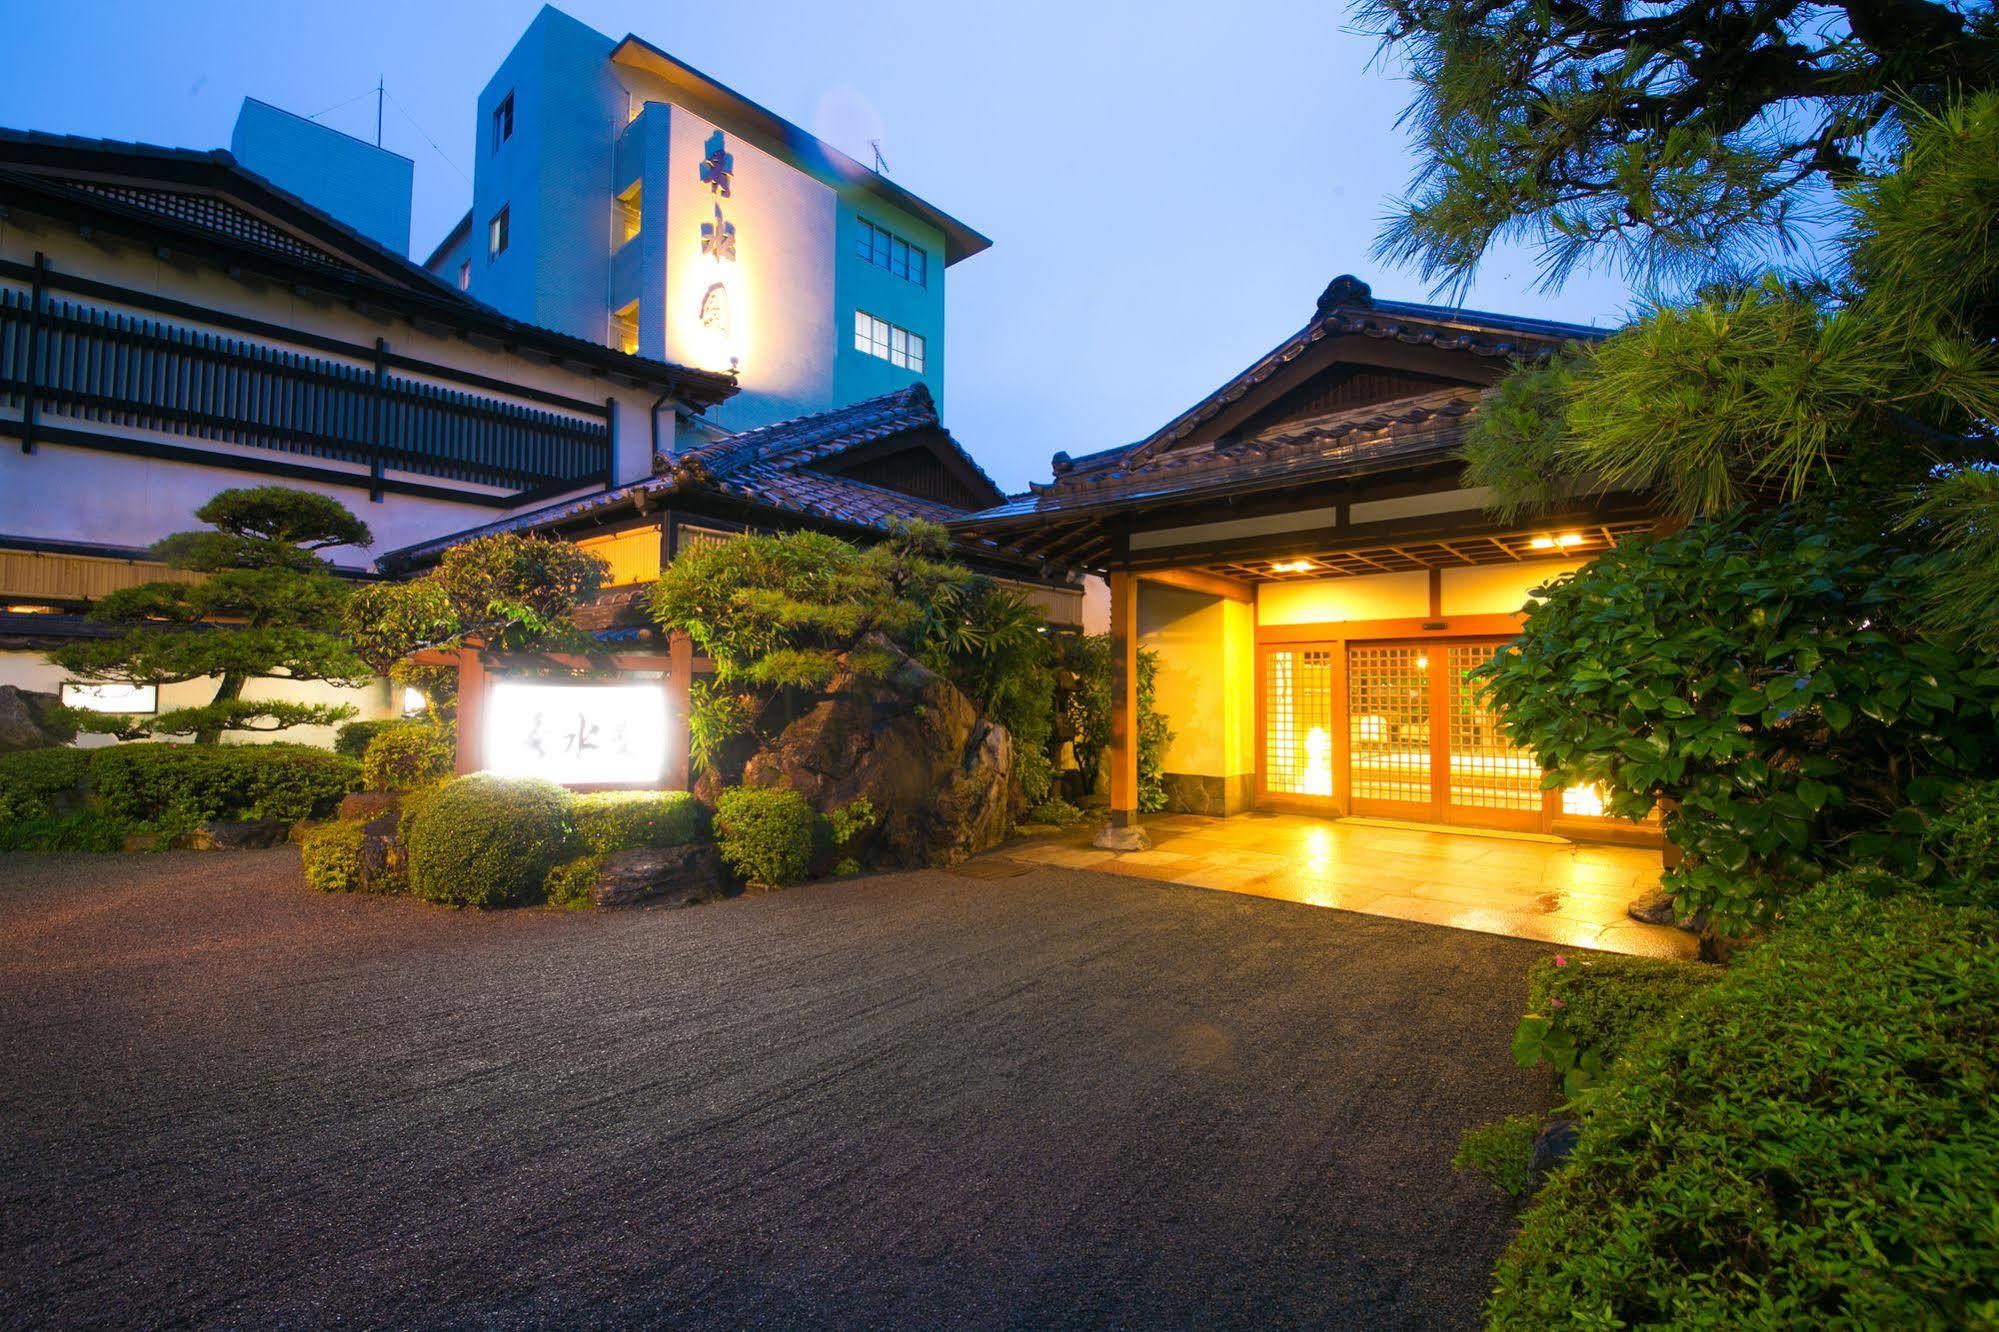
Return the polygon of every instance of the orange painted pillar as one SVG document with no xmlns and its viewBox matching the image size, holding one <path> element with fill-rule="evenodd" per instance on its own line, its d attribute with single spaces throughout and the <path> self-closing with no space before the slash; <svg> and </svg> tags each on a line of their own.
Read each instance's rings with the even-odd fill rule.
<svg viewBox="0 0 1999 1332">
<path fill-rule="evenodd" d="M 691 789 L 691 731 L 689 709 L 693 652 L 690 635 L 682 631 L 674 631 L 669 637 L 669 669 L 664 683 L 667 703 L 667 748 L 664 781 L 665 789 L 683 791 Z"/>
<path fill-rule="evenodd" d="M 458 688 L 456 722 L 457 749 L 455 771 L 460 775 L 479 771 L 483 765 L 483 741 L 485 698 L 488 676 L 479 652 L 471 647 L 461 647 L 458 652 Z"/>
<path fill-rule="evenodd" d="M 1111 823 L 1115 828 L 1136 825 L 1138 812 L 1137 598 L 1138 580 L 1130 571 L 1111 571 L 1108 579 L 1111 593 L 1110 630 L 1112 684 L 1110 753 Z"/>
</svg>

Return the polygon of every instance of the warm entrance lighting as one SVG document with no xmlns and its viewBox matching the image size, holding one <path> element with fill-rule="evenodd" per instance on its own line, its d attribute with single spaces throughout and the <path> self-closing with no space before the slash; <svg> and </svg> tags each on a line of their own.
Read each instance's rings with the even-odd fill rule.
<svg viewBox="0 0 1999 1332">
<path fill-rule="evenodd" d="M 1317 568 L 1316 564 L 1308 559 L 1297 559 L 1291 560 L 1274 562 L 1270 567 L 1270 571 L 1274 574 L 1284 574 L 1309 572 Z"/>
<path fill-rule="evenodd" d="M 502 680 L 494 683 L 488 695 L 484 755 L 485 769 L 506 776 L 541 777 L 565 785 L 656 785 L 664 778 L 668 721 L 664 694 L 658 682 L 560 683 Z"/>
<path fill-rule="evenodd" d="M 1329 796 L 1333 793 L 1330 734 L 1324 727 L 1309 728 L 1305 742 L 1306 765 L 1299 791 L 1305 795 Z"/>
<path fill-rule="evenodd" d="M 1605 813 L 1605 802 L 1600 788 L 1591 784 L 1579 784 L 1565 789 L 1562 794 L 1562 811 L 1564 815 L 1580 817 L 1602 817 Z"/>
<path fill-rule="evenodd" d="M 1584 539 L 1579 533 L 1566 533 L 1558 536 L 1548 535 L 1536 535 L 1530 541 L 1530 547 L 1537 550 L 1558 549 L 1566 550 L 1581 544 Z"/>
</svg>

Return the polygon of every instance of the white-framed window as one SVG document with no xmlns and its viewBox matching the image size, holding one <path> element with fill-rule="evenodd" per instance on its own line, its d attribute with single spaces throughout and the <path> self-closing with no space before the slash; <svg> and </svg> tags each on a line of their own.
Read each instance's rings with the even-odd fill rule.
<svg viewBox="0 0 1999 1332">
<path fill-rule="evenodd" d="M 927 254 L 923 249 L 864 219 L 860 219 L 860 228 L 855 247 L 858 256 L 918 286 L 927 286 Z"/>
<path fill-rule="evenodd" d="M 510 91 L 495 108 L 492 114 L 492 150 L 495 154 L 512 136 L 514 128 L 514 94 Z"/>
<path fill-rule="evenodd" d="M 895 365 L 921 374 L 925 368 L 925 337 L 860 311 L 856 311 L 855 344 L 857 350 L 889 361 Z"/>
<path fill-rule="evenodd" d="M 469 290 L 471 278 L 471 261 L 468 259 L 461 262 L 457 277 L 457 286 L 462 291 Z"/>
<path fill-rule="evenodd" d="M 635 181 L 630 187 L 616 197 L 614 201 L 613 230 L 613 250 L 619 248 L 639 235 L 642 224 L 642 182 Z"/>
<path fill-rule="evenodd" d="M 509 222 L 510 206 L 503 206 L 492 218 L 489 223 L 489 260 L 498 258 L 507 248 L 509 240 Z"/>
<path fill-rule="evenodd" d="M 610 316 L 610 346 L 631 356 L 637 354 L 639 346 L 639 303 L 635 300 Z"/>
<path fill-rule="evenodd" d="M 633 121 L 641 114 L 646 104 L 643 98 L 629 90 L 625 90 L 625 124 L 629 125 Z"/>
</svg>

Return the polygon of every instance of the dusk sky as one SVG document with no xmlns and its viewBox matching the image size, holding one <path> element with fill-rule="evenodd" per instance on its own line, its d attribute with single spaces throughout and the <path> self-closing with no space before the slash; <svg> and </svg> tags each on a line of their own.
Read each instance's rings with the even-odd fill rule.
<svg viewBox="0 0 1999 1332">
<path fill-rule="evenodd" d="M 927 7 L 797 0 L 673 5 L 570 0 L 560 7 L 611 36 L 636 33 L 865 161 L 878 138 L 893 179 L 993 238 L 995 247 L 949 270 L 946 423 L 1007 490 L 1045 477 L 1052 452 L 1084 453 L 1144 436 L 1301 326 L 1330 277 L 1355 271 L 1382 297 L 1429 298 L 1416 276 L 1383 268 L 1367 256 L 1385 207 L 1409 180 L 1413 158 L 1396 119 L 1411 91 L 1338 6 L 1310 3 L 1010 3 Z M 341 0 L 330 3 L 0 1 L 16 58 L 0 88 L 0 126 L 201 148 L 226 147 L 240 100 L 251 95 L 372 140 L 377 75 L 387 80 L 384 145 L 415 159 L 414 258 L 424 258 L 469 204 L 476 94 L 539 8 L 529 0 Z M 1538 291 L 1532 254 L 1495 255 L 1466 302 L 1480 308 L 1599 323 L 1617 323 L 1631 301 L 1613 273 L 1583 275 L 1555 294 Z"/>
</svg>

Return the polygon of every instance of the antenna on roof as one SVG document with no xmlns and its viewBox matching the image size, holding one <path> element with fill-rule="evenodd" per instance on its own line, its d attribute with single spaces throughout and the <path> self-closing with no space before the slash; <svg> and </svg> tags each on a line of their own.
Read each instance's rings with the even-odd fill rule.
<svg viewBox="0 0 1999 1332">
<path fill-rule="evenodd" d="M 881 151 L 879 139 L 870 139 L 869 144 L 873 152 L 874 162 L 874 169 L 877 174 L 887 175 L 890 169 Z"/>
<path fill-rule="evenodd" d="M 383 77 L 378 74 L 377 101 L 377 125 L 376 146 L 379 150 L 382 146 L 383 112 L 383 101 L 385 93 L 385 86 Z"/>
</svg>

